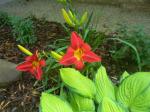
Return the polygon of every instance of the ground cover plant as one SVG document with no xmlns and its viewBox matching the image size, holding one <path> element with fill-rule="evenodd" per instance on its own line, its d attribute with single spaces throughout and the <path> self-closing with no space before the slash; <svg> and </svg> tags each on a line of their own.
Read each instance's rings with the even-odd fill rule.
<svg viewBox="0 0 150 112">
<path fill-rule="evenodd" d="M 20 58 L 19 63 L 16 69 L 23 72 L 21 83 L 14 85 L 19 87 L 19 91 L 13 93 L 14 88 L 5 90 L 3 99 L 5 99 L 9 96 L 5 96 L 6 91 L 11 92 L 10 99 L 11 101 L 5 102 L 5 100 L 1 103 L 1 107 L 4 109 L 12 105 L 7 111 L 16 110 L 26 112 L 26 111 L 37 112 L 37 111 L 44 112 L 149 112 L 150 110 L 149 102 L 150 98 L 149 92 L 150 80 L 149 78 L 150 72 L 144 72 L 142 64 L 145 61 L 140 50 L 139 43 L 144 39 L 140 39 L 141 35 L 137 30 L 130 36 L 126 36 L 124 33 L 131 34 L 119 28 L 120 31 L 112 32 L 108 35 L 103 32 L 97 32 L 91 25 L 91 21 L 94 13 L 83 12 L 81 15 L 73 6 L 71 0 L 59 0 L 59 2 L 63 4 L 64 7 L 61 11 L 64 19 L 66 23 L 62 25 L 58 23 L 50 22 L 43 20 L 38 20 L 35 18 L 14 20 L 16 22 L 10 22 L 16 27 L 11 27 L 12 29 L 11 33 L 19 32 L 18 36 L 19 40 L 14 46 L 17 51 L 15 57 L 16 59 Z M 129 74 L 123 67 L 129 67 L 126 65 L 119 65 L 115 66 L 113 59 L 117 61 L 117 51 L 119 52 L 118 48 L 124 49 L 131 50 L 133 61 L 134 59 L 136 69 L 134 73 Z M 38 40 L 30 43 L 29 39 L 35 30 L 35 36 Z M 116 55 L 112 55 L 109 50 L 115 50 Z M 140 40 L 136 43 L 134 38 L 129 38 L 134 36 Z M 19 109 L 12 104 L 13 101 L 15 105 L 19 105 L 16 102 L 20 103 Z M 108 70 L 108 76 L 106 72 L 106 67 Z M 125 72 L 120 76 L 118 75 L 122 72 Z M 13 38 L 15 42 L 16 42 L 17 38 Z M 145 50 L 150 48 L 144 47 Z M 123 53 L 124 58 L 126 58 L 125 54 Z M 109 44 L 110 40 L 113 44 Z M 23 93 L 24 97 L 20 97 Z M 124 60 L 123 63 L 129 60 Z M 32 27 L 33 24 L 36 27 Z M 128 38 L 124 39 L 124 37 Z"/>
<path fill-rule="evenodd" d="M 149 90 L 149 86 L 150 78 L 148 78 L 150 73 L 148 72 L 138 72 L 134 74 L 130 75 L 126 72 L 124 72 L 120 80 L 119 86 L 118 87 L 114 85 L 108 77 L 106 70 L 103 66 L 101 66 L 96 73 L 94 82 L 81 74 L 80 72 L 74 69 L 70 68 L 64 68 L 60 69 L 60 75 L 64 83 L 67 88 L 67 90 L 61 90 L 65 93 L 60 93 L 64 95 L 62 95 L 58 96 L 47 93 L 42 93 L 41 100 L 41 112 L 84 112 L 135 112 L 149 112 L 150 110 L 149 99 L 150 101 Z M 95 101 L 96 103 L 93 102 Z"/>
</svg>

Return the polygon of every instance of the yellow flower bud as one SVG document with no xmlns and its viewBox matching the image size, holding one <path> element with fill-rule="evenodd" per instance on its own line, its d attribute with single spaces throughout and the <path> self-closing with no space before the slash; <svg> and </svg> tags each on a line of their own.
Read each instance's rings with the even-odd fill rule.
<svg viewBox="0 0 150 112">
<path fill-rule="evenodd" d="M 67 24 L 73 27 L 76 25 L 73 23 L 65 9 L 62 9 L 62 14 Z"/>
<path fill-rule="evenodd" d="M 21 45 L 17 45 L 20 50 L 27 55 L 31 56 L 32 55 L 33 55 L 31 52 L 22 46 Z"/>
<path fill-rule="evenodd" d="M 62 55 L 61 55 L 54 51 L 51 51 L 50 54 L 52 57 L 59 61 L 62 59 Z"/>
</svg>

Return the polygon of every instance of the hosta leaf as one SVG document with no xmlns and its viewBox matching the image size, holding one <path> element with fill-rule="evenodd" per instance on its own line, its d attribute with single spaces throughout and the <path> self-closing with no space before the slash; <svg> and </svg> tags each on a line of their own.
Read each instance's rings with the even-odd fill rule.
<svg viewBox="0 0 150 112">
<path fill-rule="evenodd" d="M 64 68 L 60 69 L 60 71 L 61 77 L 64 83 L 68 86 L 70 90 L 86 97 L 93 98 L 96 92 L 95 86 L 93 82 L 91 80 L 84 76 L 78 71 L 72 68 Z"/>
<path fill-rule="evenodd" d="M 117 95 L 117 100 L 121 103 L 127 107 L 132 111 L 130 112 L 150 112 L 150 72 L 139 72 L 137 73 L 136 73 L 128 77 L 123 81 L 119 87 Z"/>
<path fill-rule="evenodd" d="M 95 83 L 97 91 L 96 98 L 97 102 L 101 103 L 101 102 L 104 97 L 108 97 L 114 100 L 115 100 L 115 88 L 111 81 L 107 75 L 106 70 L 102 65 L 98 70 L 98 71 L 95 78 Z"/>
<path fill-rule="evenodd" d="M 42 93 L 40 104 L 41 104 L 41 108 L 42 112 L 73 112 L 72 109 L 68 103 L 61 99 L 56 96 L 55 96 L 51 94 L 46 93 Z"/>
<path fill-rule="evenodd" d="M 109 98 L 105 97 L 105 99 L 104 97 L 100 105 L 99 106 L 98 111 L 96 112 L 128 112 L 128 110 L 124 108 L 120 107 L 122 106 L 120 105 L 114 101 Z"/>
<path fill-rule="evenodd" d="M 128 72 L 125 71 L 122 75 L 120 79 L 120 83 L 121 82 L 126 78 L 129 76 L 130 76 Z"/>
<path fill-rule="evenodd" d="M 95 112 L 95 105 L 93 100 L 82 96 L 78 94 L 71 92 L 69 92 L 68 100 L 72 107 L 74 111 L 75 112 Z"/>
</svg>

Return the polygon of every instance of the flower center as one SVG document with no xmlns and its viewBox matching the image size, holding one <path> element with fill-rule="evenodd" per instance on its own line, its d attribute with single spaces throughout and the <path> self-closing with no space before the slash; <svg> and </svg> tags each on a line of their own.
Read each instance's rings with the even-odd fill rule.
<svg viewBox="0 0 150 112">
<path fill-rule="evenodd" d="M 39 64 L 39 62 L 35 61 L 33 61 L 32 64 L 33 67 L 37 67 Z"/>
<path fill-rule="evenodd" d="M 79 48 L 79 50 L 78 48 L 75 52 L 74 50 L 74 57 L 78 58 L 77 59 L 77 60 L 81 60 L 81 59 L 83 55 L 83 50 Z"/>
</svg>

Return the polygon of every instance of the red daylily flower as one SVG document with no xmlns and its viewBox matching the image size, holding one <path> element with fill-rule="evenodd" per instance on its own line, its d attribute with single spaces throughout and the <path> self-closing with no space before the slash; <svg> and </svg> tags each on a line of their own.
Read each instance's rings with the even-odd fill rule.
<svg viewBox="0 0 150 112">
<path fill-rule="evenodd" d="M 25 62 L 22 63 L 15 68 L 19 71 L 29 72 L 36 77 L 37 80 L 41 80 L 43 72 L 42 70 L 42 66 L 43 68 L 46 64 L 45 60 L 42 59 L 41 61 L 38 57 L 38 51 L 36 51 L 36 53 L 31 56 L 29 56 L 25 58 Z"/>
<path fill-rule="evenodd" d="M 75 64 L 75 68 L 79 70 L 83 69 L 84 65 L 84 62 L 90 62 L 88 63 L 97 62 L 101 61 L 101 57 L 97 56 L 94 52 L 91 51 L 91 47 L 86 43 L 84 43 L 84 42 L 81 38 L 76 32 L 72 32 L 71 39 L 71 45 L 68 47 L 67 52 L 62 58 L 60 61 L 60 64 L 67 66 L 74 64 Z"/>
</svg>

